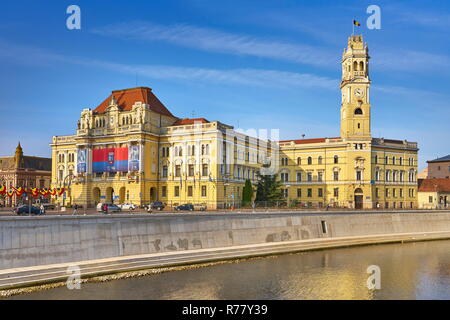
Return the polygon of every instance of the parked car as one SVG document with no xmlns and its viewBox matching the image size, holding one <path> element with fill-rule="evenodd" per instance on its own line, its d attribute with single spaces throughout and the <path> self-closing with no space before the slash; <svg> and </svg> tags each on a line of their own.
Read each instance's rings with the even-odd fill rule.
<svg viewBox="0 0 450 320">
<path fill-rule="evenodd" d="M 175 210 L 178 211 L 192 211 L 194 210 L 194 206 L 191 204 L 181 204 L 183 205 L 179 205 L 175 207 Z"/>
<path fill-rule="evenodd" d="M 56 209 L 56 205 L 54 204 L 48 203 L 44 203 L 42 204 L 47 212 L 47 210 L 54 210 Z"/>
<path fill-rule="evenodd" d="M 160 201 L 155 201 L 151 203 L 150 204 L 147 209 L 148 212 L 152 212 L 153 210 L 162 211 L 165 207 L 164 203 L 163 203 Z"/>
<path fill-rule="evenodd" d="M 207 207 L 206 204 L 195 204 L 194 206 L 194 210 L 199 211 L 206 211 Z"/>
<path fill-rule="evenodd" d="M 123 210 L 120 207 L 115 204 L 111 203 L 106 203 L 106 204 L 108 207 L 108 213 L 116 212 L 120 212 Z M 103 212 L 102 208 L 105 203 L 99 203 L 98 205 L 97 203 L 96 211 L 99 212 Z"/>
<path fill-rule="evenodd" d="M 34 206 L 31 206 L 31 210 L 30 207 L 27 205 L 21 205 L 19 206 L 14 208 L 13 211 L 15 214 L 20 215 L 28 215 L 31 211 L 31 214 L 35 215 L 39 215 L 43 214 L 40 209 Z"/>
<path fill-rule="evenodd" d="M 117 205 L 123 210 L 134 210 L 138 207 L 137 206 L 131 203 L 125 203 Z"/>
</svg>

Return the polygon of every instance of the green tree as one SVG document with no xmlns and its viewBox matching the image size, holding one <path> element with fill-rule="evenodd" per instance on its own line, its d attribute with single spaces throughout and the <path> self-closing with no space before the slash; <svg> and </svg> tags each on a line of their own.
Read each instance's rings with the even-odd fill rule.
<svg viewBox="0 0 450 320">
<path fill-rule="evenodd" d="M 249 179 L 248 178 L 245 182 L 244 189 L 243 187 L 242 194 L 242 206 L 249 206 L 251 203 L 253 195 L 253 188 L 251 183 Z"/>
<path fill-rule="evenodd" d="M 280 200 L 282 196 L 281 189 L 280 190 L 281 185 L 281 181 L 277 180 L 277 175 L 258 175 L 258 181 L 256 195 L 256 201 L 273 201 Z"/>
</svg>

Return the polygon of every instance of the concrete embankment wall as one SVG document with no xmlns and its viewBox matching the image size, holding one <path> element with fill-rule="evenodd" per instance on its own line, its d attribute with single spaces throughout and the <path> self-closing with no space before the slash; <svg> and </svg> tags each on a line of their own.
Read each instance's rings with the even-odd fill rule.
<svg viewBox="0 0 450 320">
<path fill-rule="evenodd" d="M 78 217 L 62 216 L 0 218 L 0 269 L 8 269 L 124 256 L 176 252 L 212 248 L 220 248 L 256 244 L 279 243 L 315 239 L 330 239 L 344 237 L 358 237 L 372 235 L 438 232 L 450 232 L 450 212 L 404 212 L 402 213 L 353 213 L 345 214 L 301 213 L 261 213 L 239 214 L 233 213 L 189 214 L 134 215 L 82 216 Z"/>
</svg>

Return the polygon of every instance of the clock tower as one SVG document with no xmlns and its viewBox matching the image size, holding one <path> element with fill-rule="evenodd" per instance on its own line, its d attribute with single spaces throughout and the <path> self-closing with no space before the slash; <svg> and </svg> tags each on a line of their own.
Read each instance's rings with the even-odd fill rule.
<svg viewBox="0 0 450 320">
<path fill-rule="evenodd" d="M 342 95 L 341 112 L 341 138 L 349 138 L 357 140 L 363 140 L 371 138 L 370 108 L 369 91 L 371 82 L 369 78 L 369 58 L 367 44 L 365 44 L 361 35 L 353 35 L 348 38 L 348 46 L 344 51 L 342 61 L 342 80 L 340 86 Z"/>
</svg>

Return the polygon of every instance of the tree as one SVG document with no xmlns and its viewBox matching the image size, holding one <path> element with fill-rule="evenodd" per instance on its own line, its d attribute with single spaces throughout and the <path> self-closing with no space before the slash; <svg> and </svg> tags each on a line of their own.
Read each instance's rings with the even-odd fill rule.
<svg viewBox="0 0 450 320">
<path fill-rule="evenodd" d="M 277 175 L 258 175 L 258 180 L 256 196 L 256 201 L 275 201 L 281 199 L 282 195 L 280 187 L 282 182 L 277 179 Z"/>
<path fill-rule="evenodd" d="M 251 183 L 249 179 L 248 178 L 245 182 L 244 189 L 243 187 L 242 194 L 242 206 L 249 206 L 251 203 L 253 195 L 253 188 Z"/>
</svg>

